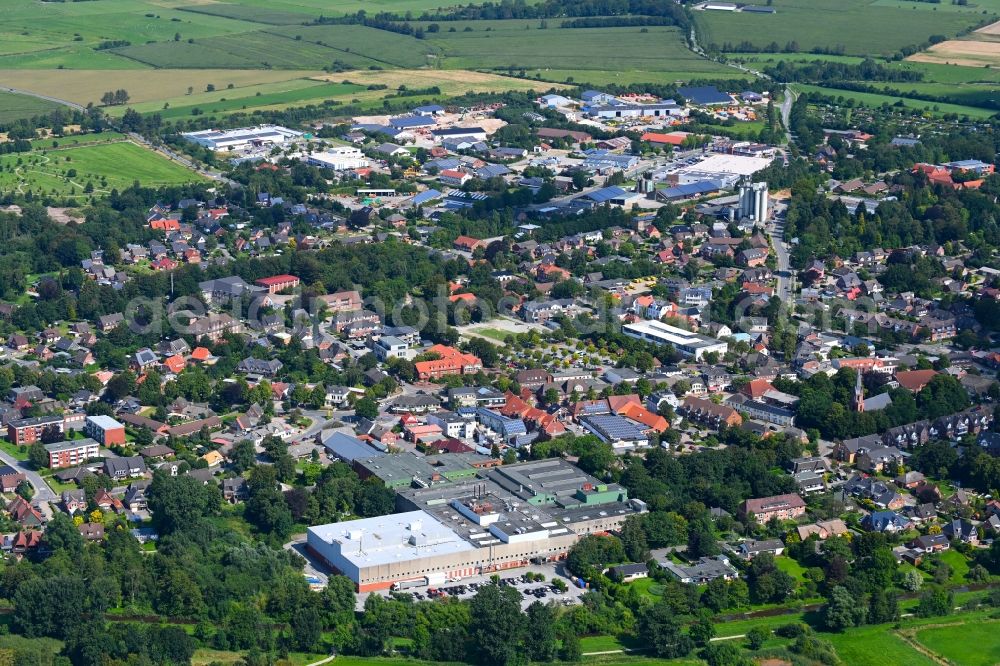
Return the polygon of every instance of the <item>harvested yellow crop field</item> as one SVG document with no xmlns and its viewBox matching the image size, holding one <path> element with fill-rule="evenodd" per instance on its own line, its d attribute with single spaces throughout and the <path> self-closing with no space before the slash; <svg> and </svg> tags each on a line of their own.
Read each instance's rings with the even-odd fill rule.
<svg viewBox="0 0 1000 666">
<path fill-rule="evenodd" d="M 978 33 L 988 35 L 1000 35 L 1000 21 L 993 23 L 976 30 L 973 34 Z"/>
<path fill-rule="evenodd" d="M 976 67 L 996 66 L 1000 64 L 1000 42 L 990 42 L 955 40 L 949 40 L 934 45 L 927 50 L 909 57 L 909 61 Z"/>
<path fill-rule="evenodd" d="M 383 84 L 394 90 L 403 84 L 411 89 L 427 88 L 437 85 L 445 95 L 455 95 L 470 91 L 479 92 L 499 92 L 509 90 L 547 90 L 554 87 L 562 87 L 547 82 L 533 81 L 487 73 L 464 70 L 393 70 L 371 71 L 361 70 L 313 77 L 321 80 L 334 82 L 347 81 L 363 85 Z"/>
</svg>

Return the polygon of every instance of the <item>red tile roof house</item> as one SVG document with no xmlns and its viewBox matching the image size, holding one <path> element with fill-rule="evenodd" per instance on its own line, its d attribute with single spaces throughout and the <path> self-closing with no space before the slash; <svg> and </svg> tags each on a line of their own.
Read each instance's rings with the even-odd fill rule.
<svg viewBox="0 0 1000 666">
<path fill-rule="evenodd" d="M 41 527 L 44 523 L 44 519 L 41 513 L 26 500 L 20 497 L 16 497 L 7 507 L 7 511 L 10 515 L 11 519 L 26 527 Z"/>
<path fill-rule="evenodd" d="M 485 246 L 485 242 L 482 240 L 466 236 L 460 236 L 455 239 L 453 244 L 456 249 L 470 252 L 474 252 L 477 248 Z"/>
<path fill-rule="evenodd" d="M 805 514 L 806 502 L 796 493 L 776 496 L 746 500 L 741 506 L 741 514 L 748 517 L 752 516 L 755 521 L 762 524 L 767 522 L 776 517 L 780 520 L 789 520 Z"/>
<path fill-rule="evenodd" d="M 186 361 L 184 357 L 180 355 L 175 355 L 167 358 L 161 363 L 167 371 L 174 374 L 179 374 L 186 367 Z"/>
<path fill-rule="evenodd" d="M 290 289 L 296 288 L 300 283 L 300 279 L 295 276 L 284 274 L 255 280 L 255 284 L 267 288 L 270 294 L 275 294 Z"/>
</svg>

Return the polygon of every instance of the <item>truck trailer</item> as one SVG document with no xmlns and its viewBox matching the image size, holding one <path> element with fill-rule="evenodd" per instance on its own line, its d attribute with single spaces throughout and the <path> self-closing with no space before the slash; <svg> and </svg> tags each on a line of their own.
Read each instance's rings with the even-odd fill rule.
<svg viewBox="0 0 1000 666">
<path fill-rule="evenodd" d="M 447 575 L 443 572 L 435 572 L 419 578 L 401 581 L 398 581 L 392 584 L 391 590 L 403 590 L 434 585 L 437 586 L 444 584 L 447 580 Z"/>
</svg>

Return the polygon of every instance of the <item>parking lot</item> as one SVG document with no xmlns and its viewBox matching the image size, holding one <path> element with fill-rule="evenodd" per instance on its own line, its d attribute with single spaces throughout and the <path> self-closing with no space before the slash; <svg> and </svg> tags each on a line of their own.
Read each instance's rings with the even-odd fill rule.
<svg viewBox="0 0 1000 666">
<path fill-rule="evenodd" d="M 522 594 L 522 609 L 537 601 L 547 603 L 551 601 L 566 605 L 579 604 L 579 599 L 586 590 L 579 588 L 573 584 L 561 563 L 535 565 L 489 574 L 485 574 L 463 578 L 459 581 L 446 583 L 438 587 L 413 587 L 399 592 L 412 594 L 417 601 L 448 597 L 455 597 L 461 599 L 470 599 L 484 585 L 489 583 L 493 575 L 499 576 L 501 585 L 513 587 Z M 363 609 L 365 600 L 369 594 L 379 594 L 389 597 L 389 591 L 358 594 L 357 601 L 359 610 Z M 524 580 L 527 572 L 544 575 L 546 582 L 537 582 Z M 567 586 L 567 592 L 560 592 L 551 584 L 554 577 L 561 579 Z"/>
<path fill-rule="evenodd" d="M 522 594 L 522 609 L 537 601 L 545 603 L 552 601 L 560 604 L 569 605 L 580 603 L 580 597 L 588 590 L 577 587 L 570 579 L 570 574 L 561 561 L 554 563 L 536 564 L 489 574 L 470 576 L 438 586 L 419 586 L 398 591 L 413 595 L 416 600 L 425 600 L 448 597 L 470 599 L 484 585 L 489 583 L 494 575 L 499 576 L 501 585 L 514 587 Z M 300 538 L 285 544 L 285 548 L 292 550 L 304 558 L 306 562 L 303 572 L 309 582 L 317 587 L 325 586 L 331 572 L 327 566 L 305 549 L 305 540 Z M 356 597 L 356 610 L 363 611 L 366 598 L 371 594 L 379 594 L 386 598 L 393 592 L 385 591 L 358 593 Z M 544 582 L 527 581 L 523 578 L 528 572 L 544 576 Z M 561 592 L 552 585 L 553 578 L 561 579 L 567 586 L 566 592 Z"/>
</svg>

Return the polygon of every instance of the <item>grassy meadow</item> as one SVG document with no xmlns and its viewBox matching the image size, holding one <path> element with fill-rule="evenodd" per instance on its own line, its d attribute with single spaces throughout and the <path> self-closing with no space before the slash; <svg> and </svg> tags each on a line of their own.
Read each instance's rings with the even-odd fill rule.
<svg viewBox="0 0 1000 666">
<path fill-rule="evenodd" d="M 124 189 L 136 181 L 149 186 L 173 185 L 201 180 L 201 176 L 139 145 L 111 136 L 105 140 L 93 134 L 94 144 L 52 148 L 51 140 L 47 142 L 49 147 L 40 147 L 28 153 L 0 155 L 0 191 L 14 191 L 22 194 L 31 193 L 42 196 L 50 195 L 84 199 L 108 193 L 113 189 Z"/>
<path fill-rule="evenodd" d="M 965 624 L 957 623 L 923 629 L 916 632 L 915 637 L 916 641 L 939 656 L 962 666 L 994 666 L 1000 658 L 1000 623 L 994 620 Z"/>
</svg>

